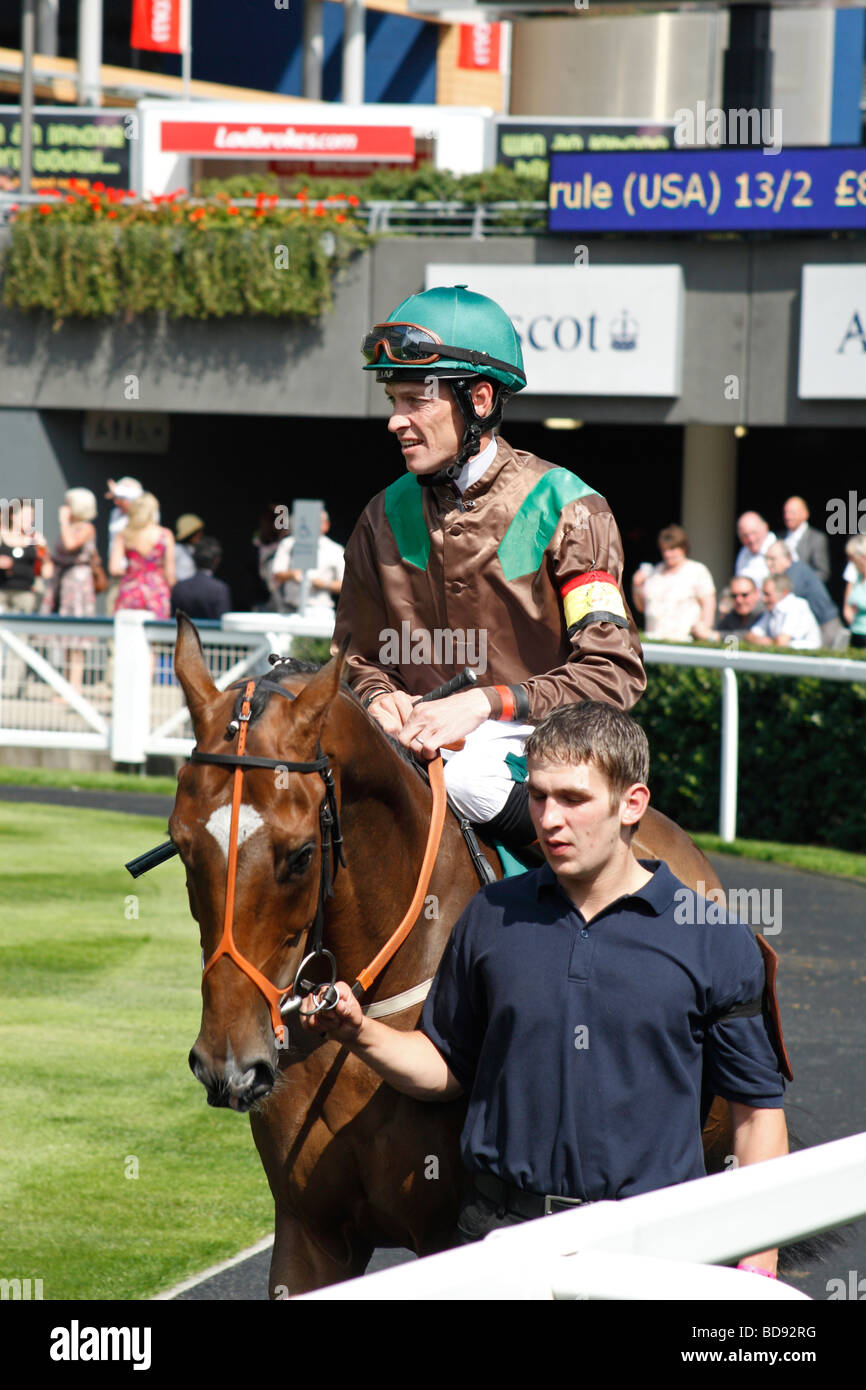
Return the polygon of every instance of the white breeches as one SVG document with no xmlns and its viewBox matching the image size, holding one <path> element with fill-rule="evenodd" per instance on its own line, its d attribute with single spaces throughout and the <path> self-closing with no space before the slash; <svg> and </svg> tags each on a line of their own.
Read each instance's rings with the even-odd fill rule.
<svg viewBox="0 0 866 1390">
<path fill-rule="evenodd" d="M 484 823 L 496 816 L 504 807 L 515 781 L 506 759 L 509 754 L 519 757 L 523 756 L 525 742 L 534 725 L 488 720 L 466 737 L 464 748 L 458 751 L 442 750 L 446 789 L 452 802 L 460 813 L 475 822 Z"/>
</svg>

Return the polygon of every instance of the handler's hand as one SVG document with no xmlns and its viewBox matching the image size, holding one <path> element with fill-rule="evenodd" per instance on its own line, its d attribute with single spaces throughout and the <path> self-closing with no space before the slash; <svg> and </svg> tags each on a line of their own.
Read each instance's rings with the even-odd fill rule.
<svg viewBox="0 0 866 1390">
<path fill-rule="evenodd" d="M 398 735 L 399 741 L 413 752 L 429 759 L 434 758 L 441 748 L 459 742 L 492 716 L 491 706 L 482 690 L 462 691 L 441 700 L 415 704 L 411 715 Z"/>
<path fill-rule="evenodd" d="M 369 704 L 368 711 L 380 724 L 384 731 L 391 736 L 399 736 L 406 722 L 412 714 L 414 706 L 413 699 L 404 691 L 395 691 L 378 697 Z"/>
<path fill-rule="evenodd" d="M 324 997 L 327 986 L 323 986 L 303 1000 L 299 1013 L 302 1027 L 308 1031 L 325 1035 L 337 1041 L 351 1043 L 356 1040 L 365 1017 L 359 1002 L 346 983 L 340 980 L 335 986 L 339 996 L 336 1007 L 313 1014 L 313 1009 Z"/>
</svg>

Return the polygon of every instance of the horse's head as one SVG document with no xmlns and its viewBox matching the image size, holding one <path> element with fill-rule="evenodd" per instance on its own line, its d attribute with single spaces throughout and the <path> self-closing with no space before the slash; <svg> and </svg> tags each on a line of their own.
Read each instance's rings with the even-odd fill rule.
<svg viewBox="0 0 866 1390">
<path fill-rule="evenodd" d="M 291 771 L 292 763 L 316 763 L 320 743 L 338 735 L 328 717 L 340 691 L 342 656 L 316 674 L 299 676 L 286 687 L 296 696 L 291 701 L 263 688 L 256 694 L 248 724 L 237 820 L 237 862 L 230 935 L 225 928 L 235 766 L 192 760 L 181 769 L 169 831 L 184 863 L 191 911 L 199 924 L 204 963 L 202 1026 L 189 1058 L 192 1071 L 207 1089 L 209 1103 L 245 1110 L 272 1091 L 278 1070 L 278 1040 L 275 1036 L 280 993 L 290 987 L 299 964 L 309 948 L 310 927 L 316 917 L 322 882 L 322 804 L 328 799 L 321 771 Z M 180 614 L 174 665 L 188 705 L 199 753 L 237 756 L 238 738 L 230 727 L 239 699 L 238 690 L 219 692 L 208 673 L 195 626 Z M 276 766 L 252 766 L 245 757 L 286 761 Z M 339 796 L 339 766 L 334 765 L 334 806 Z"/>
</svg>

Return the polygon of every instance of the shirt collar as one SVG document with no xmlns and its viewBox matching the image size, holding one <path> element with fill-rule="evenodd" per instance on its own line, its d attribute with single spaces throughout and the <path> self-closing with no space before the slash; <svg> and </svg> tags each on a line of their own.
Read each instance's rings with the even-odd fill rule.
<svg viewBox="0 0 866 1390">
<path fill-rule="evenodd" d="M 461 494 L 481 478 L 495 458 L 497 451 L 497 441 L 495 436 L 480 453 L 466 463 L 458 476 L 455 480 L 455 484 Z"/>
<path fill-rule="evenodd" d="M 616 904 L 638 900 L 648 905 L 651 915 L 660 916 L 668 909 L 680 884 L 664 861 L 641 859 L 638 863 L 654 876 L 643 887 L 630 894 L 624 894 L 602 911 L 607 911 Z M 536 895 L 538 899 L 558 890 L 563 896 L 567 897 L 550 865 L 546 863 L 537 870 Z"/>
</svg>

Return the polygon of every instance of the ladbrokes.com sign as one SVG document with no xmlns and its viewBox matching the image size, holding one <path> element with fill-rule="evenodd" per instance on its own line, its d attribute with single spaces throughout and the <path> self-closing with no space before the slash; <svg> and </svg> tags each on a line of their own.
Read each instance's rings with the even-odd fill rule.
<svg viewBox="0 0 866 1390">
<path fill-rule="evenodd" d="M 164 120 L 161 126 L 161 148 L 163 152 L 202 156 L 239 157 L 272 157 L 309 159 L 412 161 L 416 155 L 412 127 L 360 125 L 355 126 Z"/>
</svg>

